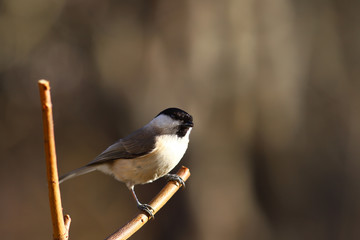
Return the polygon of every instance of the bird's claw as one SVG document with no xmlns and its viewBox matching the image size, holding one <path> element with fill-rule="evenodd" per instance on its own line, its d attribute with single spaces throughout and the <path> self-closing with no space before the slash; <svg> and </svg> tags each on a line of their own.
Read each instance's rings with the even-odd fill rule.
<svg viewBox="0 0 360 240">
<path fill-rule="evenodd" d="M 175 174 L 169 174 L 165 175 L 165 178 L 169 181 L 175 181 L 178 185 L 183 187 L 184 189 L 185 187 L 185 182 L 182 178 Z"/>
<path fill-rule="evenodd" d="M 155 210 L 149 205 L 147 204 L 139 204 L 137 207 L 142 211 L 143 211 L 149 215 L 150 219 L 154 219 L 155 218 L 154 215 Z"/>
</svg>

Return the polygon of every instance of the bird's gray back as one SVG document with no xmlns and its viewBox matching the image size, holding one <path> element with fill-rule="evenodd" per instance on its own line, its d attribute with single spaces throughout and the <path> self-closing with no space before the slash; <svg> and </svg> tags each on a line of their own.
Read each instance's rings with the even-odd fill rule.
<svg viewBox="0 0 360 240">
<path fill-rule="evenodd" d="M 87 165 L 95 165 L 119 159 L 131 159 L 143 156 L 153 151 L 155 147 L 156 135 L 155 133 L 156 129 L 152 129 L 145 126 L 143 128 L 139 129 L 126 137 L 118 141 L 109 147 L 92 161 Z"/>
</svg>

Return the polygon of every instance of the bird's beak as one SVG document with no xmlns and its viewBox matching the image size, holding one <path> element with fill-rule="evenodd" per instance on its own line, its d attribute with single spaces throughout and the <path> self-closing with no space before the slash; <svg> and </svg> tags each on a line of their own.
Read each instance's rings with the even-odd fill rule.
<svg viewBox="0 0 360 240">
<path fill-rule="evenodd" d="M 193 125 L 193 122 L 189 122 L 182 124 L 187 127 L 193 127 L 194 123 Z"/>
</svg>

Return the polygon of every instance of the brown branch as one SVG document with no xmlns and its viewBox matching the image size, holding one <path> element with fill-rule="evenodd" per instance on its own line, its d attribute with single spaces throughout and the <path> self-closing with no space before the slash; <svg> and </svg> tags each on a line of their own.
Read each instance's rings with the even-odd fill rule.
<svg viewBox="0 0 360 240">
<path fill-rule="evenodd" d="M 131 221 L 119 229 L 105 240 L 123 240 L 127 239 L 131 236 L 137 231 L 147 222 L 148 222 L 149 218 L 146 214 L 140 213 Z M 175 182 L 169 181 L 165 186 L 149 204 L 154 210 L 154 214 L 158 212 L 166 203 L 177 191 L 181 186 Z M 188 168 L 182 167 L 176 174 L 185 181 L 189 178 L 190 172 Z"/>
<path fill-rule="evenodd" d="M 44 132 L 44 140 L 46 159 L 47 173 L 49 196 L 49 200 L 52 219 L 53 231 L 53 240 L 63 240 L 68 239 L 69 226 L 71 221 L 70 216 L 66 215 L 64 220 L 62 209 L 58 177 L 54 133 L 52 107 L 49 82 L 45 80 L 39 80 L 38 82 L 42 107 L 43 124 Z"/>
<path fill-rule="evenodd" d="M 42 107 L 44 134 L 44 139 L 46 158 L 47 173 L 49 193 L 49 199 L 53 228 L 53 240 L 66 240 L 69 236 L 69 230 L 71 219 L 69 215 L 63 216 L 58 177 L 55 145 L 52 107 L 49 82 L 45 80 L 39 80 L 38 82 Z M 107 238 L 107 240 L 122 240 L 127 239 L 142 227 L 149 219 L 149 217 L 143 213 L 139 213 L 134 219 Z M 165 185 L 165 186 L 149 204 L 154 210 L 155 215 L 177 191 L 182 186 L 173 181 L 172 181 Z M 189 178 L 190 172 L 188 168 L 182 167 L 176 174 L 185 181 Z"/>
</svg>

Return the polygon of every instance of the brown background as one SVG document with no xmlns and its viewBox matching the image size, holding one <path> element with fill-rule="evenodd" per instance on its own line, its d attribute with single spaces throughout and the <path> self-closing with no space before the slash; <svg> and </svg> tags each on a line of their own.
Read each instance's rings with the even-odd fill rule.
<svg viewBox="0 0 360 240">
<path fill-rule="evenodd" d="M 146 123 L 165 107 L 181 107 L 193 115 L 195 124 L 188 150 L 181 164 L 188 166 L 192 173 L 186 189 L 178 193 L 157 216 L 155 220 L 146 225 L 133 239 L 244 239 L 249 240 L 286 239 L 360 239 L 360 233 L 360 81 L 360 27 L 360 1 L 231 0 L 223 1 L 114 0 L 94 1 L 2 0 L 0 4 L 0 145 L 1 158 L 0 179 L 0 239 L 51 239 L 51 226 L 47 195 L 40 109 L 37 80 L 43 78 L 51 80 L 59 170 L 61 174 L 87 163 L 110 144 Z M 92 173 L 67 182 L 61 186 L 64 211 L 73 218 L 69 239 L 103 239 L 138 212 L 126 186 L 101 173 Z M 165 183 L 160 180 L 153 184 L 137 187 L 139 198 L 146 203 Z"/>
</svg>

